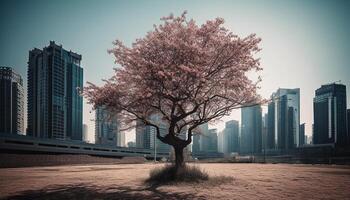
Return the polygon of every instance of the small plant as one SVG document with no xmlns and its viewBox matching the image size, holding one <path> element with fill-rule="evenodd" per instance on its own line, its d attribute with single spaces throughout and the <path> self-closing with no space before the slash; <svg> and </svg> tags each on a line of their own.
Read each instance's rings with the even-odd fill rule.
<svg viewBox="0 0 350 200">
<path fill-rule="evenodd" d="M 171 164 L 169 164 L 162 167 L 153 169 L 150 173 L 150 177 L 146 180 L 146 183 L 153 184 L 169 183 L 184 182 L 196 182 L 205 181 L 209 179 L 209 177 L 208 173 L 202 170 L 198 167 L 196 166 L 185 165 L 184 167 L 178 169 L 175 165 Z"/>
</svg>

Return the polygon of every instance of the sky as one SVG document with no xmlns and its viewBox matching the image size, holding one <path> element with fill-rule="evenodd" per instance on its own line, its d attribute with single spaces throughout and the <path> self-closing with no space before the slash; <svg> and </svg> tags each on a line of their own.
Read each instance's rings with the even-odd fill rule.
<svg viewBox="0 0 350 200">
<path fill-rule="evenodd" d="M 129 46 L 134 41 L 153 29 L 153 24 L 161 23 L 160 18 L 171 14 L 180 15 L 184 10 L 188 11 L 188 18 L 192 18 L 199 24 L 217 17 L 225 18 L 224 26 L 234 33 L 242 37 L 255 33 L 263 39 L 260 45 L 262 51 L 256 56 L 261 58 L 261 66 L 264 70 L 260 73 L 262 80 L 259 92 L 263 97 L 267 98 L 279 88 L 300 88 L 301 116 L 301 123 L 306 123 L 306 134 L 311 136 L 311 126 L 313 122 L 313 103 L 314 91 L 323 84 L 339 81 L 347 86 L 348 107 L 350 107 L 350 68 L 348 59 L 350 50 L 350 1 L 330 0 L 296 0 L 290 1 L 270 0 L 262 1 L 258 0 L 236 1 L 210 1 L 200 0 L 196 1 L 138 0 L 77 0 L 73 1 L 65 0 L 57 1 L 49 0 L 16 0 L 6 1 L 0 0 L 0 66 L 7 66 L 12 67 L 23 77 L 25 89 L 27 78 L 27 65 L 29 50 L 48 46 L 50 40 L 54 40 L 57 44 L 62 44 L 65 49 L 74 51 L 82 55 L 82 66 L 84 70 L 84 82 L 88 81 L 98 84 L 102 84 L 101 80 L 111 77 L 115 66 L 113 56 L 106 52 L 113 47 L 112 42 L 117 39 L 122 41 Z M 84 103 L 83 121 L 89 126 L 89 139 L 93 141 L 94 135 L 94 112 L 88 104 Z M 222 131 L 225 121 L 232 119 L 240 120 L 240 110 L 235 110 L 231 115 L 224 118 L 219 123 L 210 125 Z M 127 133 L 127 141 L 134 140 L 134 133 Z"/>
</svg>

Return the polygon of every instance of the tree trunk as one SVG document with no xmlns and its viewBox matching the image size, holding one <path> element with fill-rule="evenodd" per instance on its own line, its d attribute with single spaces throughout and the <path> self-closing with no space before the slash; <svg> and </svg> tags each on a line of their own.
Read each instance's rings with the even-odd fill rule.
<svg viewBox="0 0 350 200">
<path fill-rule="evenodd" d="M 177 169 L 181 168 L 185 166 L 183 151 L 184 147 L 180 146 L 174 146 L 175 156 L 175 166 Z"/>
</svg>

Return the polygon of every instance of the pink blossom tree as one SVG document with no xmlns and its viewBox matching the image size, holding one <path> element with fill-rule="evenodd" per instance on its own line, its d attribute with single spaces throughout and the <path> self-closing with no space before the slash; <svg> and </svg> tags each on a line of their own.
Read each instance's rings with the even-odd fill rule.
<svg viewBox="0 0 350 200">
<path fill-rule="evenodd" d="M 244 106 L 260 103 L 260 97 L 257 93 L 257 84 L 260 79 L 255 82 L 246 77 L 248 72 L 257 72 L 262 69 L 258 66 L 260 61 L 252 56 L 259 51 L 258 43 L 262 40 L 253 34 L 242 39 L 222 26 L 225 21 L 220 17 L 198 26 L 193 19 L 187 21 L 185 12 L 177 18 L 172 15 L 160 19 L 164 22 L 160 25 L 154 25 L 154 30 L 148 32 L 144 38 L 138 39 L 133 43 L 132 47 L 128 47 L 118 40 L 114 42 L 114 48 L 108 51 L 115 55 L 115 62 L 120 65 L 115 71 L 113 77 L 106 81 L 102 88 L 91 83 L 83 89 L 83 95 L 95 106 L 103 106 L 114 112 L 123 125 L 129 125 L 136 120 L 141 121 L 145 125 L 155 127 L 158 139 L 164 143 L 171 145 L 175 152 L 175 163 L 177 168 L 184 166 L 183 149 L 192 142 L 192 135 L 196 133 L 196 128 L 200 125 L 227 115 L 234 109 Z M 168 134 L 161 136 L 159 129 L 159 125 L 150 119 L 150 115 L 159 115 L 168 126 Z M 187 130 L 187 139 L 183 140 L 177 136 L 184 130 Z"/>
</svg>

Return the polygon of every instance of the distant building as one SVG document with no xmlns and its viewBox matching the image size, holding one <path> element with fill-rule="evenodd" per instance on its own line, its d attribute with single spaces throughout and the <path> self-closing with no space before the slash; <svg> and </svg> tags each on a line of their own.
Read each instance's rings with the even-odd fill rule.
<svg viewBox="0 0 350 200">
<path fill-rule="evenodd" d="M 66 50 L 60 45 L 55 44 L 52 40 L 49 46 L 42 49 L 35 48 L 29 52 L 28 71 L 28 123 L 27 134 L 31 136 L 44 138 L 63 139 L 82 140 L 83 124 L 82 118 L 83 114 L 83 100 L 77 88 L 83 88 L 83 69 L 80 64 L 82 58 L 79 54 Z"/>
<path fill-rule="evenodd" d="M 269 149 L 275 149 L 275 113 L 275 102 L 273 101 L 268 104 L 268 109 L 267 120 L 267 125 L 266 142 L 266 148 Z"/>
<path fill-rule="evenodd" d="M 239 122 L 235 120 L 230 120 L 225 123 L 225 128 L 223 131 L 223 153 L 229 154 L 230 153 L 235 152 L 239 152 Z"/>
<path fill-rule="evenodd" d="M 88 128 L 87 124 L 83 124 L 83 141 L 85 142 L 89 142 L 88 135 Z"/>
<path fill-rule="evenodd" d="M 262 118 L 262 148 L 264 152 L 267 148 L 267 135 L 268 119 L 268 115 L 266 112 Z"/>
<path fill-rule="evenodd" d="M 346 100 L 346 86 L 341 84 L 334 84 L 323 85 L 315 91 L 314 104 L 314 127 L 313 144 L 322 144 L 333 143 L 341 145 L 346 145 L 348 141 L 347 135 L 346 124 Z"/>
<path fill-rule="evenodd" d="M 171 148 L 171 146 L 162 142 L 156 136 L 156 128 L 152 126 L 145 126 L 142 121 L 137 121 L 136 134 L 136 147 L 139 148 L 150 149 L 154 149 L 156 144 L 156 150 L 160 152 L 170 152 Z M 156 115 L 152 115 L 149 119 L 159 126 L 161 136 L 164 136 L 168 134 L 168 125 L 164 122 L 161 121 L 160 116 Z"/>
<path fill-rule="evenodd" d="M 242 123 L 241 132 L 240 151 L 242 154 L 246 154 L 261 153 L 262 151 L 262 111 L 261 106 L 253 106 L 251 107 L 246 107 L 241 109 L 241 119 Z"/>
<path fill-rule="evenodd" d="M 224 129 L 222 132 L 221 130 L 218 134 L 218 152 L 224 153 L 225 151 L 223 150 L 227 150 L 227 145 L 224 145 Z"/>
<path fill-rule="evenodd" d="M 117 118 L 111 113 L 108 110 L 101 107 L 96 108 L 95 117 L 95 144 L 105 145 L 112 146 L 125 146 L 125 137 L 123 132 L 119 131 L 119 123 Z"/>
<path fill-rule="evenodd" d="M 280 88 L 276 92 L 272 94 L 271 99 L 274 101 L 269 104 L 268 109 L 268 143 L 268 148 L 272 148 L 280 150 L 286 150 L 295 148 L 300 146 L 300 88 L 292 89 L 284 89 Z M 272 138 L 274 138 L 274 142 L 272 144 Z"/>
<path fill-rule="evenodd" d="M 300 130 L 299 145 L 301 146 L 306 144 L 307 140 L 304 138 L 306 137 L 305 132 L 305 123 L 304 123 L 300 125 Z"/>
<path fill-rule="evenodd" d="M 136 147 L 136 143 L 132 141 L 130 141 L 127 143 L 127 147 L 132 147 L 130 148 Z"/>
<path fill-rule="evenodd" d="M 200 135 L 197 133 L 193 135 L 192 144 L 192 153 L 195 154 L 200 152 Z"/>
<path fill-rule="evenodd" d="M 218 152 L 218 140 L 217 129 L 209 129 L 209 131 L 207 137 L 204 138 L 206 138 L 207 148 L 206 147 L 205 151 L 210 152 Z"/>
<path fill-rule="evenodd" d="M 13 69 L 9 67 L 0 67 L 0 134 L 3 133 L 20 134 L 24 134 L 24 98 L 23 81 L 20 75 L 13 71 Z"/>
<path fill-rule="evenodd" d="M 348 109 L 347 112 L 347 128 L 348 126 L 347 132 L 348 130 L 347 134 L 348 140 L 348 144 L 350 144 L 350 109 Z"/>
</svg>

